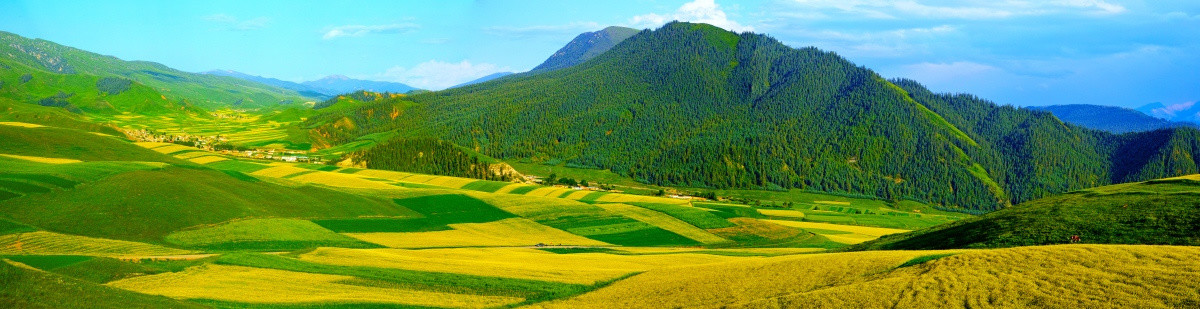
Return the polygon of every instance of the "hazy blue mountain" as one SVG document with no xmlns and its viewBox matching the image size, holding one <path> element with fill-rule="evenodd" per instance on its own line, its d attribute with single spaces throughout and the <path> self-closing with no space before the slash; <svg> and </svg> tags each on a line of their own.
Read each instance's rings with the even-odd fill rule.
<svg viewBox="0 0 1200 309">
<path fill-rule="evenodd" d="M 1158 102 L 1147 104 L 1135 109 L 1151 116 L 1177 122 L 1181 122 L 1200 123 L 1200 106 L 1194 101 L 1168 105 Z"/>
<path fill-rule="evenodd" d="M 1082 126 L 1088 128 L 1107 131 L 1115 133 L 1140 132 L 1187 125 L 1150 116 L 1142 112 L 1132 109 L 1119 107 L 1081 104 L 1072 104 L 1070 105 L 1059 105 L 1032 107 L 1027 107 L 1030 109 L 1047 111 L 1053 114 L 1062 121 Z"/>
<path fill-rule="evenodd" d="M 417 90 L 417 88 L 401 83 L 377 81 L 363 80 L 355 79 L 340 75 L 332 75 L 321 79 L 313 81 L 308 81 L 301 83 L 302 85 L 325 90 L 329 95 L 334 95 L 353 92 L 359 90 L 364 90 L 376 92 L 406 93 L 413 90 Z"/>
<path fill-rule="evenodd" d="M 593 58 L 607 51 L 621 42 L 638 33 L 636 29 L 615 26 L 611 26 L 602 30 L 591 32 L 582 33 L 556 52 L 541 64 L 529 72 L 536 73 L 555 70 L 570 67 Z"/>
<path fill-rule="evenodd" d="M 469 85 L 476 84 L 489 81 L 514 74 L 513 72 L 498 72 L 481 77 L 477 79 L 473 80 L 460 84 L 450 87 L 451 88 L 455 88 Z"/>
<path fill-rule="evenodd" d="M 317 88 L 293 82 L 247 74 L 230 70 L 211 70 L 213 71 L 202 72 L 205 74 L 232 77 L 264 84 L 268 85 L 296 91 L 304 95 L 315 97 L 327 97 L 336 95 L 329 90 Z"/>
</svg>

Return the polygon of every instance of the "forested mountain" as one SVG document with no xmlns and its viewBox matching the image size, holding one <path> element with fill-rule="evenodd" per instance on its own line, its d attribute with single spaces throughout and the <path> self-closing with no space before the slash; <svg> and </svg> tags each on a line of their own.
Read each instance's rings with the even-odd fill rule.
<svg viewBox="0 0 1200 309">
<path fill-rule="evenodd" d="M 1176 123 L 1162 119 L 1153 117 L 1133 109 L 1110 106 L 1106 106 L 1082 104 L 1073 104 L 1069 105 L 1059 105 L 1026 107 L 1030 109 L 1048 111 L 1063 121 L 1088 128 L 1116 133 L 1139 132 L 1189 125 L 1182 123 Z"/>
<path fill-rule="evenodd" d="M 401 83 L 363 80 L 355 79 L 340 75 L 333 75 L 314 81 L 307 81 L 300 84 L 317 89 L 321 89 L 321 92 L 329 96 L 361 90 L 377 92 L 405 93 L 418 89 L 411 86 Z"/>
<path fill-rule="evenodd" d="M 213 71 L 202 72 L 205 74 L 232 77 L 254 82 L 256 82 L 272 86 L 296 91 L 301 94 L 311 97 L 329 97 L 338 93 L 329 93 L 331 90 L 316 88 L 298 83 L 248 74 L 230 70 L 211 70 Z"/>
<path fill-rule="evenodd" d="M 80 88 L 81 78 L 94 80 L 109 79 L 114 81 L 127 80 L 133 83 L 146 86 L 148 90 L 160 93 L 163 101 L 192 105 L 204 108 L 233 107 L 269 107 L 284 104 L 301 103 L 309 99 L 294 91 L 229 77 L 192 73 L 176 70 L 157 63 L 141 61 L 126 61 L 110 56 L 101 55 L 39 39 L 31 39 L 0 31 L 0 60 L 7 62 L 6 70 L 34 70 L 53 74 L 49 78 L 59 80 L 53 85 L 44 86 L 61 88 L 64 97 L 78 94 L 75 89 Z M 125 82 L 110 83 L 118 86 Z M 93 101 L 86 104 L 99 103 Z"/>
<path fill-rule="evenodd" d="M 615 26 L 611 26 L 601 30 L 580 34 L 566 45 L 557 51 L 544 62 L 530 71 L 534 73 L 550 71 L 570 67 L 584 62 L 604 53 L 619 43 L 638 33 L 636 29 Z"/>
<path fill-rule="evenodd" d="M 1167 105 L 1158 102 L 1147 104 L 1137 108 L 1137 110 L 1151 116 L 1175 122 L 1200 123 L 1200 105 L 1195 104 L 1196 101 Z"/>
<path fill-rule="evenodd" d="M 392 120 L 381 119 L 378 112 L 357 115 L 375 117 L 370 130 L 344 132 L 344 140 L 365 132 L 397 129 L 403 135 L 441 138 L 497 158 L 561 159 L 574 166 L 607 169 L 650 183 L 680 186 L 782 189 L 790 188 L 872 195 L 886 198 L 925 201 L 965 210 L 991 210 L 1046 195 L 1121 181 L 1158 178 L 1196 171 L 1196 130 L 1183 129 L 1119 136 L 1063 123 L 1048 113 L 1002 106 L 967 95 L 934 94 L 917 83 L 905 80 L 889 81 L 834 54 L 813 48 L 793 49 L 767 36 L 749 33 L 737 34 L 707 25 L 674 22 L 653 31 L 644 31 L 588 62 L 555 71 L 513 77 L 489 83 L 411 96 L 413 103 Z M 341 113 L 351 120 L 354 113 Z"/>
</svg>

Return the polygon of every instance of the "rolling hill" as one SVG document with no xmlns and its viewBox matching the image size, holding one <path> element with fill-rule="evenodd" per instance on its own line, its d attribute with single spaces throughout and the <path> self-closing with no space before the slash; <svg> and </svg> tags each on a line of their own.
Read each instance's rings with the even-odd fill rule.
<svg viewBox="0 0 1200 309">
<path fill-rule="evenodd" d="M 217 76 L 179 71 L 157 63 L 142 61 L 127 61 L 57 44 L 49 41 L 25 38 L 12 33 L 0 32 L 0 59 L 5 62 L 3 69 L 20 71 L 24 74 L 32 74 L 36 71 L 51 73 L 54 78 L 71 80 L 92 79 L 93 83 L 102 79 L 117 79 L 114 84 L 129 84 L 118 80 L 127 80 L 137 85 L 144 85 L 145 91 L 154 91 L 161 100 L 181 104 L 186 103 L 206 109 L 226 107 L 256 108 L 277 106 L 283 104 L 300 104 L 310 99 L 294 91 L 230 77 Z M 56 85 L 66 96 L 95 90 L 84 88 L 79 90 L 80 82 L 59 81 Z"/>
<path fill-rule="evenodd" d="M 293 90 L 303 95 L 316 98 L 326 97 L 338 94 L 339 93 L 327 93 L 333 91 L 309 86 L 299 83 L 264 77 L 248 74 L 230 70 L 213 70 L 211 71 L 203 72 L 203 74 L 232 77 L 240 79 L 259 83 L 281 88 Z"/>
<path fill-rule="evenodd" d="M 1150 116 L 1136 110 L 1118 107 L 1081 104 L 1073 104 L 1071 105 L 1057 105 L 1033 107 L 1026 107 L 1030 109 L 1048 111 L 1065 122 L 1091 129 L 1106 131 L 1114 133 L 1141 132 L 1190 125 L 1185 123 L 1178 123 Z"/>
<path fill-rule="evenodd" d="M 908 233 L 891 235 L 855 246 L 849 249 L 894 250 L 913 250 L 967 248 L 991 248 L 1061 244 L 1070 243 L 1072 236 L 1079 236 L 1078 242 L 1100 244 L 1150 244 L 1195 246 L 1200 244 L 1200 207 L 1200 174 L 1180 177 L 1121 184 L 1087 189 L 1030 201 L 985 215 Z"/>
<path fill-rule="evenodd" d="M 793 188 L 929 202 L 953 209 L 982 212 L 1062 192 L 1113 183 L 1142 180 L 1194 173 L 1194 128 L 1120 136 L 1066 124 L 1048 113 L 1003 106 L 968 95 L 935 94 L 912 80 L 887 80 L 836 55 L 813 48 L 794 49 L 766 36 L 750 33 L 737 34 L 707 25 L 674 22 L 653 31 L 643 31 L 590 60 L 574 66 L 537 74 L 523 74 L 483 84 L 409 96 L 412 102 L 392 120 L 378 119 L 380 114 L 401 110 L 385 104 L 324 117 L 373 124 L 361 130 L 342 130 L 341 142 L 352 141 L 358 136 L 394 130 L 403 136 L 440 138 L 502 160 L 565 161 L 568 167 L 606 169 L 646 183 L 687 187 L 780 189 Z"/>
</svg>

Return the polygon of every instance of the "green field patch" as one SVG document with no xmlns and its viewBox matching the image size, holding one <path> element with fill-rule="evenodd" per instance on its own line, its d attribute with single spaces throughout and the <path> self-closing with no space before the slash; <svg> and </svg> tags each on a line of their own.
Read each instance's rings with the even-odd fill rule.
<svg viewBox="0 0 1200 309">
<path fill-rule="evenodd" d="M 454 223 L 482 223 L 517 217 L 512 214 L 508 213 L 480 200 L 461 194 L 445 194 L 443 195 L 433 195 L 402 199 L 395 199 L 394 203 L 417 212 L 425 216 L 428 221 L 435 223 L 447 224 Z"/>
<path fill-rule="evenodd" d="M 555 299 L 578 294 L 590 290 L 592 286 L 523 279 L 493 277 L 459 274 L 429 272 L 399 269 L 358 266 L 339 266 L 315 263 L 280 256 L 260 254 L 231 254 L 219 257 L 215 263 L 221 264 L 275 269 L 300 272 L 351 276 L 364 279 L 384 281 L 392 287 L 462 294 L 505 296 L 521 297 L 526 299 L 526 303 Z"/>
<path fill-rule="evenodd" d="M 72 188 L 79 184 L 79 182 L 51 175 L 39 174 L 2 173 L 0 173 L 0 179 L 23 180 L 33 182 L 49 184 L 61 188 Z"/>
<path fill-rule="evenodd" d="M 542 187 L 538 186 L 531 185 L 529 186 L 525 186 L 516 188 L 508 192 L 510 194 L 515 194 L 522 195 Z"/>
<path fill-rule="evenodd" d="M 712 213 L 717 216 L 726 219 L 741 217 L 750 218 L 766 218 L 766 217 L 751 207 L 738 205 L 715 203 L 709 203 L 695 202 L 692 204 L 696 207 L 714 210 Z"/>
<path fill-rule="evenodd" d="M 666 245 L 677 246 L 693 246 L 702 245 L 699 242 L 672 232 L 656 227 L 649 228 L 611 234 L 593 235 L 588 237 L 594 239 L 613 244 L 625 246 L 662 246 Z"/>
<path fill-rule="evenodd" d="M 916 257 L 911 259 L 900 265 L 896 267 L 897 269 L 922 264 L 934 260 L 955 255 L 958 253 L 949 253 L 947 254 L 935 254 Z"/>
<path fill-rule="evenodd" d="M 303 171 L 285 176 L 281 178 L 286 178 L 288 179 L 298 177 L 304 175 L 320 172 L 316 170 L 309 170 L 307 171 Z"/>
<path fill-rule="evenodd" d="M 363 170 L 365 169 L 359 168 L 343 168 L 345 169 L 337 170 L 337 172 L 342 173 L 349 174 L 353 174 Z"/>
<path fill-rule="evenodd" d="M 15 198 L 21 196 L 20 194 L 15 193 L 4 190 L 0 190 L 0 201 L 3 201 L 9 199 Z"/>
<path fill-rule="evenodd" d="M 339 169 L 341 167 L 330 165 L 317 164 L 309 163 L 302 163 L 294 165 L 297 167 L 319 171 L 334 171 Z"/>
<path fill-rule="evenodd" d="M 229 222 L 219 225 L 181 231 L 169 234 L 163 239 L 169 243 L 184 247 L 220 250 L 246 249 L 255 250 L 285 250 L 320 247 L 335 247 L 368 248 L 377 246 L 354 239 L 324 228 L 312 222 L 296 219 L 249 219 Z"/>
<path fill-rule="evenodd" d="M 626 204 L 628 204 L 661 212 L 700 228 L 705 229 L 732 227 L 736 225 L 713 213 L 699 208 L 686 206 L 666 204 L 635 202 L 631 202 Z"/>
<path fill-rule="evenodd" d="M 643 222 L 637 221 L 604 225 L 596 225 L 577 228 L 570 228 L 566 231 L 576 234 L 586 236 L 590 236 L 608 234 L 615 234 L 629 232 L 651 228 L 652 226 Z"/>
<path fill-rule="evenodd" d="M 271 167 L 268 165 L 238 160 L 226 160 L 207 164 L 206 166 L 216 169 L 235 171 L 243 173 L 251 173 Z"/>
<path fill-rule="evenodd" d="M 541 248 L 537 250 L 560 254 L 594 253 L 619 254 L 626 254 L 626 252 L 613 249 L 609 248 L 599 247 L 570 247 L 566 248 Z"/>
<path fill-rule="evenodd" d="M 47 193 L 51 191 L 49 188 L 26 182 L 4 179 L 0 179 L 0 188 L 16 193 L 28 194 L 35 193 Z"/>
<path fill-rule="evenodd" d="M 93 259 L 93 257 L 87 256 L 61 255 L 0 255 L 0 259 L 7 259 L 22 263 L 35 268 L 48 271 Z"/>
<path fill-rule="evenodd" d="M 600 198 L 606 195 L 611 194 L 607 192 L 595 191 L 597 192 L 592 192 L 580 198 L 579 201 L 584 202 L 595 202 Z"/>
<path fill-rule="evenodd" d="M 506 186 L 514 184 L 510 182 L 493 181 L 483 180 L 479 181 L 473 182 L 463 186 L 461 189 L 479 191 L 492 193 L 497 191 Z"/>
<path fill-rule="evenodd" d="M 451 228 L 444 223 L 432 222 L 423 218 L 341 218 L 337 219 L 316 219 L 311 221 L 327 229 L 340 233 L 364 233 L 387 232 L 424 232 L 433 231 L 450 230 Z"/>
<path fill-rule="evenodd" d="M 36 229 L 32 227 L 26 225 L 2 218 L 0 218 L 0 235 L 29 232 L 36 231 Z M 0 191 L 1 193 L 5 191 Z"/>
<path fill-rule="evenodd" d="M 398 186 L 407 188 L 426 189 L 431 189 L 429 188 L 438 189 L 445 189 L 445 187 L 430 185 L 417 183 L 403 182 L 391 182 L 391 184 Z"/>
<path fill-rule="evenodd" d="M 236 179 L 249 182 L 257 182 L 262 181 L 257 178 L 240 171 L 232 170 L 220 170 L 224 173 Z"/>
</svg>

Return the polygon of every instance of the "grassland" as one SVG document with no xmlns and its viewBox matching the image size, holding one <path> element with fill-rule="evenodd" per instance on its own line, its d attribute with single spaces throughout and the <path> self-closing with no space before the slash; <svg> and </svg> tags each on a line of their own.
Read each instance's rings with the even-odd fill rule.
<svg viewBox="0 0 1200 309">
<path fill-rule="evenodd" d="M 439 306 L 455 308 L 486 308 L 521 302 L 520 298 L 458 294 L 373 286 L 368 282 L 355 281 L 355 277 L 349 276 L 296 272 L 259 268 L 218 265 L 200 265 L 181 272 L 138 277 L 112 282 L 106 285 L 143 293 L 187 299 L 208 299 L 248 303 L 316 304 L 325 303 L 377 303 L 425 306 Z"/>
<path fill-rule="evenodd" d="M 138 256 L 186 254 L 190 251 L 142 243 L 62 234 L 42 231 L 34 232 L 0 235 L 0 254 L 13 255 L 84 255 L 107 256 Z"/>
<path fill-rule="evenodd" d="M 451 230 L 407 233 L 360 233 L 346 234 L 357 239 L 394 248 L 431 248 L 454 247 L 516 246 L 532 246 L 538 244 L 546 244 L 584 246 L 609 246 L 609 244 L 559 230 L 522 218 L 511 218 L 492 222 L 449 224 Z"/>
<path fill-rule="evenodd" d="M 602 307 L 655 308 L 664 306 L 703 307 L 789 308 L 966 307 L 1048 307 L 1067 308 L 1123 307 L 1164 308 L 1194 305 L 1200 297 L 1193 282 L 1200 277 L 1200 270 L 1193 261 L 1200 255 L 1200 249 L 1182 247 L 1077 245 L 974 251 L 893 251 L 796 255 L 726 264 L 672 268 L 653 270 L 579 297 L 541 305 L 547 308 L 583 308 Z M 906 261 L 939 254 L 944 257 L 905 267 Z"/>
<path fill-rule="evenodd" d="M 326 246 L 335 247 L 354 247 L 361 248 L 374 246 L 334 232 L 306 220 L 274 218 L 272 219 L 252 219 L 240 220 L 209 226 L 178 231 L 164 237 L 167 242 L 181 247 L 224 250 L 237 249 L 266 250 L 291 250 Z"/>
<path fill-rule="evenodd" d="M 108 308 L 131 307 L 156 308 L 202 308 L 204 306 L 159 296 L 153 296 L 95 284 L 38 270 L 15 262 L 0 259 L 0 280 L 3 284 L 0 290 L 0 307 L 11 308 Z"/>
<path fill-rule="evenodd" d="M 395 249 L 356 249 L 322 248 L 299 256 L 300 260 L 323 264 L 406 269 L 411 270 L 526 279 L 578 284 L 592 284 L 659 267 L 718 263 L 744 259 L 754 259 L 759 257 L 736 257 L 706 254 L 687 253 L 658 255 L 614 255 L 602 253 L 558 254 L 529 248 L 464 248 L 415 250 Z"/>
</svg>

